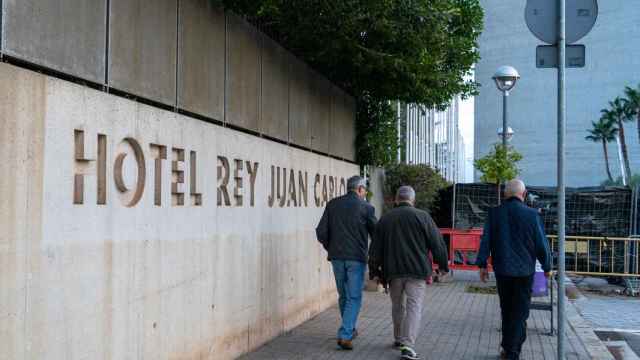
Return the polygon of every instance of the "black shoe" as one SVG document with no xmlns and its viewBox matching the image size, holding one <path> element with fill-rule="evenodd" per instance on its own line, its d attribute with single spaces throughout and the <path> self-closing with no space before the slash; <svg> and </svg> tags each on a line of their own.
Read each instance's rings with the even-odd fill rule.
<svg viewBox="0 0 640 360">
<path fill-rule="evenodd" d="M 404 346 L 401 342 L 397 341 L 396 340 L 393 344 L 393 348 L 398 350 L 402 348 Z"/>
<path fill-rule="evenodd" d="M 403 346 L 400 348 L 401 352 L 401 359 L 412 360 L 420 360 L 420 358 L 416 352 L 410 347 L 406 346 Z"/>
</svg>

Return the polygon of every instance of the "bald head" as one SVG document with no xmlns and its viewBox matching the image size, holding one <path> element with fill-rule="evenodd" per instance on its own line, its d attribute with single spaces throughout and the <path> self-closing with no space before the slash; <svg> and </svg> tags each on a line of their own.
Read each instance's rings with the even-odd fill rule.
<svg viewBox="0 0 640 360">
<path fill-rule="evenodd" d="M 525 185 L 523 181 L 516 179 L 508 181 L 505 185 L 505 198 L 516 197 L 524 201 L 524 196 L 526 189 Z"/>
</svg>

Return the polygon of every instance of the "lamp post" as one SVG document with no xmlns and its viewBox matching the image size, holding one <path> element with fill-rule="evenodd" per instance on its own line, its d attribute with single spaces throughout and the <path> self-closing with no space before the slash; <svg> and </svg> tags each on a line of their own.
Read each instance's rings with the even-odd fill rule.
<svg viewBox="0 0 640 360">
<path fill-rule="evenodd" d="M 509 142 L 510 142 L 514 135 L 514 132 L 512 128 L 511 127 L 507 127 L 506 137 L 506 141 Z M 500 139 L 502 139 L 506 136 L 505 135 L 503 132 L 503 127 L 501 127 L 497 129 L 497 134 Z"/>
<path fill-rule="evenodd" d="M 508 116 L 507 109 L 507 100 L 509 95 L 509 91 L 513 88 L 520 77 L 518 71 L 514 68 L 510 66 L 500 66 L 494 75 L 493 78 L 499 91 L 503 92 L 503 120 L 502 129 L 509 129 L 507 126 L 507 120 Z M 502 132 L 502 144 L 506 149 L 507 141 L 508 131 L 506 132 Z"/>
</svg>

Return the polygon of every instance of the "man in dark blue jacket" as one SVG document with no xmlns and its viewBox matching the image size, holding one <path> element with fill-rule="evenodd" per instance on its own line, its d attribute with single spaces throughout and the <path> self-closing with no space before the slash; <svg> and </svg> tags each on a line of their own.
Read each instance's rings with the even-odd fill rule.
<svg viewBox="0 0 640 360">
<path fill-rule="evenodd" d="M 505 184 L 505 201 L 499 206 L 490 210 L 489 215 L 484 227 L 477 264 L 480 268 L 480 277 L 483 282 L 488 280 L 487 262 L 490 255 L 499 293 L 502 319 L 502 346 L 501 359 L 519 359 L 522 346 L 526 339 L 526 322 L 529 316 L 533 278 L 538 259 L 547 277 L 551 276 L 551 257 L 548 244 L 538 212 L 524 204 L 526 189 L 524 183 L 519 180 L 511 180 Z"/>
<path fill-rule="evenodd" d="M 339 297 L 339 307 L 342 320 L 342 324 L 338 331 L 338 346 L 349 351 L 353 348 L 352 341 L 357 334 L 356 327 L 357 318 L 362 304 L 362 295 L 367 259 L 369 236 L 373 236 L 376 224 L 375 209 L 364 200 L 367 192 L 365 180 L 361 177 L 355 176 L 347 180 L 347 194 L 332 200 L 328 203 L 316 231 L 318 240 L 328 252 L 328 259 L 332 264 Z"/>
</svg>

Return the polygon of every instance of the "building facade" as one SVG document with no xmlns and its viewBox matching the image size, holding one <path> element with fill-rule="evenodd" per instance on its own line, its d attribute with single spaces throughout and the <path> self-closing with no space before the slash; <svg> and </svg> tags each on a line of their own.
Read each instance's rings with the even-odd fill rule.
<svg viewBox="0 0 640 360">
<path fill-rule="evenodd" d="M 500 65 L 511 65 L 519 71 L 521 78 L 510 93 L 508 107 L 509 125 L 514 131 L 512 145 L 525 156 L 520 163 L 521 175 L 524 181 L 533 185 L 556 185 L 557 133 L 557 78 L 555 69 L 538 69 L 535 62 L 536 46 L 542 44 L 529 31 L 524 19 L 526 0 L 481 0 L 485 13 L 485 28 L 479 40 L 481 59 L 476 65 L 475 72 L 476 81 L 481 84 L 480 93 L 475 100 L 475 159 L 484 156 L 498 140 L 497 129 L 502 126 L 502 96 L 495 87 L 492 76 Z M 640 7 L 626 0 L 600 0 L 599 5 L 599 15 L 593 31 L 577 43 L 586 45 L 586 64 L 584 68 L 568 69 L 566 74 L 567 96 L 567 126 L 566 147 L 567 183 L 571 186 L 585 186 L 598 185 L 607 178 L 604 161 L 602 145 L 584 140 L 591 123 L 599 119 L 601 110 L 607 106 L 608 101 L 622 95 L 625 86 L 637 87 L 640 82 Z M 632 171 L 640 172 L 640 149 L 636 122 L 625 123 L 626 138 Z M 609 146 L 609 158 L 614 178 L 621 175 L 617 145 L 613 141 Z M 474 178 L 479 179 L 480 174 L 476 173 Z"/>
<path fill-rule="evenodd" d="M 450 103 L 446 110 L 441 111 L 433 108 L 428 108 L 420 104 L 410 104 L 398 103 L 398 126 L 399 142 L 405 145 L 398 151 L 398 161 L 410 164 L 424 164 L 429 165 L 441 173 L 443 177 L 452 182 L 460 182 L 465 180 L 464 171 L 464 141 L 459 129 L 459 108 L 460 100 L 457 96 Z"/>
</svg>

